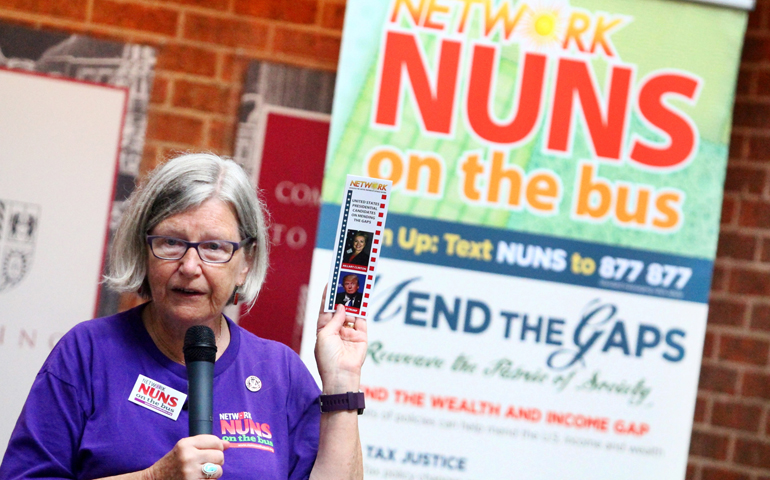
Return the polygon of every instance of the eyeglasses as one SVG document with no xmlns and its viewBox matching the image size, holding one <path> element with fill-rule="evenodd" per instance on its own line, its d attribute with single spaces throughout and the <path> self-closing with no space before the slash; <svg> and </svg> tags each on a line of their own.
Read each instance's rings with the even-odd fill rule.
<svg viewBox="0 0 770 480">
<path fill-rule="evenodd" d="M 194 248 L 203 262 L 210 263 L 226 263 L 230 261 L 236 251 L 251 242 L 254 238 L 247 238 L 240 242 L 235 242 L 223 240 L 209 240 L 201 242 L 190 242 L 173 237 L 153 235 L 147 235 L 146 239 L 154 256 L 159 259 L 166 260 L 178 260 L 184 257 L 190 248 Z"/>
</svg>

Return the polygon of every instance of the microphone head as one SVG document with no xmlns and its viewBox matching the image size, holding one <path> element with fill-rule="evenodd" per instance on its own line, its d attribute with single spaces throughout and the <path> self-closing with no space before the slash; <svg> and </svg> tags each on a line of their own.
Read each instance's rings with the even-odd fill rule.
<svg viewBox="0 0 770 480">
<path fill-rule="evenodd" d="M 212 329 L 203 325 L 196 325 L 191 327 L 186 331 L 183 350 L 185 362 L 187 364 L 198 361 L 203 361 L 215 363 L 217 350 L 215 336 Z"/>
</svg>

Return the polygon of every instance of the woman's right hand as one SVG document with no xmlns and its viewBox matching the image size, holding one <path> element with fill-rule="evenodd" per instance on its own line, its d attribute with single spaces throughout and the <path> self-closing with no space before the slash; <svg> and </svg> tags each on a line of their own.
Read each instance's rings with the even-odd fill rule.
<svg viewBox="0 0 770 480">
<path fill-rule="evenodd" d="M 207 463 L 217 465 L 218 469 L 210 478 L 219 478 L 223 475 L 224 452 L 229 446 L 229 442 L 212 435 L 197 435 L 179 440 L 172 450 L 145 471 L 147 480 L 198 480 L 206 477 L 202 470 L 202 466 Z"/>
</svg>

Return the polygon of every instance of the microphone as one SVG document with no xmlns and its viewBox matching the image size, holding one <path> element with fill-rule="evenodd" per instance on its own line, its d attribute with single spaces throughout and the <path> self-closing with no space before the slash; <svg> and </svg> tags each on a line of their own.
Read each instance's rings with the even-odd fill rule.
<svg viewBox="0 0 770 480">
<path fill-rule="evenodd" d="M 188 384 L 189 436 L 212 433 L 213 397 L 213 375 L 217 349 L 214 332 L 211 328 L 201 325 L 191 326 L 186 332 L 183 350 L 187 372 Z"/>
</svg>

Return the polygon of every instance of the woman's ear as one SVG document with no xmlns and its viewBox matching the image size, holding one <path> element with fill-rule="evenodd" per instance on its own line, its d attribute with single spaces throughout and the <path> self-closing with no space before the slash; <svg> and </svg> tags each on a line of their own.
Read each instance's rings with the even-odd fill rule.
<svg viewBox="0 0 770 480">
<path fill-rule="evenodd" d="M 252 243 L 249 248 L 244 249 L 243 263 L 242 267 L 238 273 L 238 279 L 237 284 L 242 285 L 245 281 L 250 270 L 256 254 L 255 248 Z"/>
</svg>

